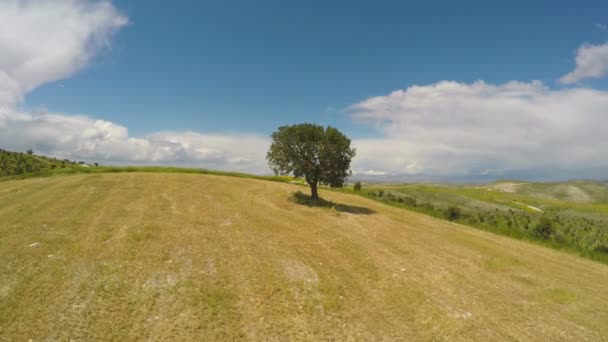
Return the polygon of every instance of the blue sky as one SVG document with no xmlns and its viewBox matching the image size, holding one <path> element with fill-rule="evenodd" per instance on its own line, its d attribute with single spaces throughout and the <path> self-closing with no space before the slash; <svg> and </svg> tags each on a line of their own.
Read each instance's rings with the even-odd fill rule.
<svg viewBox="0 0 608 342">
<path fill-rule="evenodd" d="M 570 104 L 579 89 L 598 96 L 561 114 L 565 122 L 589 104 L 603 105 L 608 87 L 603 50 L 592 54 L 597 61 L 572 82 L 559 82 L 560 78 L 575 69 L 580 49 L 586 44 L 600 48 L 608 41 L 608 1 L 410 1 L 176 1 L 97 1 L 75 0 L 58 1 L 55 8 L 11 0 L 7 4 L 20 5 L 22 10 L 4 11 L 15 20 L 32 12 L 49 13 L 62 6 L 81 18 L 81 25 L 90 29 L 89 38 L 70 34 L 69 28 L 61 32 L 74 41 L 74 50 L 67 50 L 59 40 L 55 51 L 87 60 L 71 68 L 53 60 L 49 67 L 58 69 L 57 74 L 46 75 L 25 90 L 13 110 L 30 113 L 56 113 L 68 121 L 77 115 L 127 129 L 126 138 L 146 139 L 170 132 L 175 136 L 167 141 L 180 144 L 179 157 L 158 157 L 158 150 L 117 157 L 107 148 L 90 147 L 91 143 L 80 138 L 65 146 L 41 141 L 10 142 L 8 147 L 21 148 L 33 143 L 43 152 L 111 163 L 143 162 L 233 168 L 231 163 L 221 165 L 221 158 L 241 160 L 243 170 L 263 173 L 262 160 L 245 167 L 246 160 L 260 159 L 260 155 L 237 156 L 214 145 L 207 149 L 204 135 L 231 137 L 238 143 L 241 135 L 263 139 L 279 125 L 301 122 L 311 122 L 334 125 L 362 144 L 363 157 L 356 171 L 371 174 L 438 174 L 437 159 L 466 159 L 466 163 L 449 163 L 445 175 L 478 175 L 541 174 L 551 178 L 557 164 L 560 177 L 595 176 L 606 171 L 604 164 L 591 165 L 598 170 L 587 174 L 578 167 L 561 163 L 558 151 L 539 151 L 540 146 L 551 145 L 555 138 L 546 136 L 531 136 L 539 140 L 514 152 L 509 144 L 494 144 L 497 157 L 471 147 L 480 145 L 440 128 L 453 125 L 450 120 L 477 122 L 485 109 L 496 105 L 484 102 L 491 88 L 495 96 L 510 96 L 508 82 L 519 82 L 523 112 L 530 114 L 506 125 L 520 131 L 525 126 L 551 129 L 551 119 L 539 117 L 541 103 L 554 96 Z M 453 106 L 448 100 L 453 92 L 446 81 L 455 81 L 462 93 L 472 95 L 472 102 L 461 107 L 478 114 L 453 113 L 444 114 L 438 127 L 433 113 Z M 428 98 L 438 98 L 437 103 L 413 110 L 411 105 L 422 99 L 411 97 L 416 86 L 437 92 Z M 404 152 L 383 150 L 384 162 L 368 157 L 376 147 L 398 142 Z M 202 134 L 196 139 L 205 156 L 187 150 L 195 143 L 176 137 L 181 134 Z M 370 106 L 368 100 L 376 97 L 397 102 L 381 108 Z M 525 167 L 520 154 L 531 160 L 542 153 L 548 160 Z M 14 65 L 6 62 L 5 73 L 21 83 Z M 33 59 L 49 50 L 16 50 L 15 55 L 27 53 Z M 607 119 L 594 108 L 583 121 Z M 418 142 L 429 148 L 428 152 L 409 152 Z M 431 137 L 431 131 L 452 136 L 452 141 Z M 33 38 L 45 30 L 28 25 Z M 504 116 L 521 104 L 495 111 Z M 390 97 L 391 92 L 412 89 L 400 96 Z M 464 128 L 471 135 L 477 135 L 473 124 Z M 508 162 L 495 162 L 509 151 Z M 586 136 L 587 126 L 580 126 L 580 136 Z M 31 130 L 42 130 L 42 126 L 32 122 Z M 215 156 L 212 162 L 207 162 L 205 153 Z M 478 81 L 483 81 L 483 89 L 472 86 Z M 462 151 L 446 151 L 462 144 Z M 14 49 L 17 44 L 5 41 L 6 46 Z M 18 28 L 6 27 L 18 36 Z M 102 14 L 105 22 L 94 22 Z M 537 80 L 542 86 L 529 88 Z M 95 146 L 107 144 L 96 140 Z"/>
<path fill-rule="evenodd" d="M 594 25 L 608 22 L 608 1 L 556 1 L 549 5 L 544 1 L 497 2 L 493 1 L 421 1 L 415 2 L 393 1 L 260 1 L 182 1 L 169 7 L 166 1 L 116 1 L 115 5 L 129 18 L 130 24 L 116 35 L 111 49 L 100 54 L 92 65 L 72 78 L 43 86 L 28 95 L 26 104 L 29 108 L 43 106 L 70 113 L 86 113 L 128 126 L 132 133 L 143 134 L 165 129 L 232 132 L 240 131 L 269 133 L 280 124 L 307 121 L 336 125 L 356 136 L 376 133 L 351 124 L 342 113 L 347 106 L 360 100 L 417 84 L 429 84 L 444 80 L 452 80 L 469 83 L 480 79 L 490 83 L 540 80 L 553 87 L 557 78 L 572 69 L 574 51 L 583 42 L 602 43 L 608 39 L 608 31 L 599 29 Z M 605 79 L 597 85 L 606 86 Z"/>
</svg>

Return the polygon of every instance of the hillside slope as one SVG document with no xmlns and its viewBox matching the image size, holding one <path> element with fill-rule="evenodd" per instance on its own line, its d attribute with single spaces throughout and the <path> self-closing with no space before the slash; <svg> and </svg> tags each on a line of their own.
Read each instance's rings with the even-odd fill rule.
<svg viewBox="0 0 608 342">
<path fill-rule="evenodd" d="M 608 266 L 578 257 L 425 216 L 352 195 L 323 191 L 320 195 L 342 205 L 337 209 L 311 208 L 288 201 L 291 193 L 304 188 L 295 185 L 228 177 L 189 174 L 123 173 L 78 175 L 0 182 L 0 340 L 134 339 L 231 340 L 347 339 L 364 340 L 505 340 L 599 340 L 608 336 Z"/>
<path fill-rule="evenodd" d="M 64 172 L 69 170 L 80 169 L 87 166 L 81 166 L 76 162 L 65 159 L 63 160 L 32 154 L 34 153 L 30 149 L 29 153 L 15 152 L 0 149 L 0 177 L 13 176 L 32 174 L 40 174 L 54 172 L 61 170 Z"/>
<path fill-rule="evenodd" d="M 593 181 L 568 181 L 570 182 L 552 183 L 498 182 L 491 185 L 435 184 L 366 185 L 358 194 L 396 206 L 406 208 L 500 234 L 532 241 L 552 247 L 569 251 L 608 264 L 608 202 L 602 199 L 608 198 L 608 183 Z"/>
</svg>

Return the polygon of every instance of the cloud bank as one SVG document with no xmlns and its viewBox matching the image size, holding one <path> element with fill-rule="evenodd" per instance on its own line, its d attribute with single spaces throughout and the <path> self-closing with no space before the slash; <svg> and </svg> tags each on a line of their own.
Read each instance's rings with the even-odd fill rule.
<svg viewBox="0 0 608 342">
<path fill-rule="evenodd" d="M 443 81 L 429 86 L 414 86 L 382 96 L 369 98 L 351 106 L 352 116 L 357 121 L 377 127 L 382 134 L 381 138 L 356 140 L 355 144 L 358 150 L 354 168 L 380 170 L 394 174 L 448 176 L 468 175 L 491 176 L 526 175 L 534 172 L 546 175 L 565 175 L 596 176 L 608 170 L 608 111 L 608 92 L 581 88 L 551 90 L 540 82 L 511 82 L 499 85 L 488 84 L 481 81 L 470 84 Z"/>
<path fill-rule="evenodd" d="M 111 39 L 116 32 L 128 24 L 128 19 L 115 8 L 110 1 L 65 0 L 43 1 L 8 0 L 0 3 L 0 147 L 15 150 L 34 148 L 37 152 L 64 158 L 115 163 L 144 163 L 206 167 L 210 168 L 262 172 L 268 171 L 264 158 L 268 143 L 266 138 L 253 135 L 222 135 L 191 132 L 159 132 L 143 138 L 130 137 L 127 128 L 108 121 L 91 118 L 85 115 L 72 115 L 48 112 L 32 113 L 18 111 L 18 106 L 30 91 L 44 84 L 69 77 L 85 67 L 102 50 L 110 47 Z"/>
<path fill-rule="evenodd" d="M 108 121 L 93 119 L 89 117 L 51 113 L 17 113 L 4 122 L 0 121 L 0 146 L 10 150 L 23 150 L 27 147 L 56 157 L 92 161 L 109 162 L 113 164 L 146 164 L 191 166 L 257 172 L 266 172 L 267 168 L 264 161 L 266 149 L 268 145 L 267 139 L 253 135 L 229 135 L 203 134 L 195 132 L 172 132 L 168 131 L 158 132 L 142 138 L 130 137 L 127 128 Z"/>
</svg>

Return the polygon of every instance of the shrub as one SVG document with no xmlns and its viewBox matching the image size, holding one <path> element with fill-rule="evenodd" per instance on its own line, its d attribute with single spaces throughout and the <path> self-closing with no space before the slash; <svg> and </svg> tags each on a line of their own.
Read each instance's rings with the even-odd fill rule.
<svg viewBox="0 0 608 342">
<path fill-rule="evenodd" d="M 552 224 L 552 221 L 548 218 L 544 216 L 542 216 L 536 225 L 533 230 L 534 235 L 544 240 L 546 240 L 550 238 L 554 231 Z"/>
<path fill-rule="evenodd" d="M 447 209 L 447 215 L 448 220 L 453 221 L 455 221 L 459 219 L 460 218 L 462 214 L 460 208 L 456 206 L 449 206 Z"/>
<path fill-rule="evenodd" d="M 411 197 L 403 197 L 405 198 L 400 198 L 402 202 L 409 206 L 416 207 L 417 205 L 417 200 Z"/>
<path fill-rule="evenodd" d="M 358 182 L 355 182 L 354 186 L 354 190 L 356 191 L 360 191 L 362 188 L 361 182 L 360 181 L 356 181 Z"/>
<path fill-rule="evenodd" d="M 608 244 L 602 244 L 595 246 L 594 250 L 598 252 L 608 254 Z"/>
</svg>

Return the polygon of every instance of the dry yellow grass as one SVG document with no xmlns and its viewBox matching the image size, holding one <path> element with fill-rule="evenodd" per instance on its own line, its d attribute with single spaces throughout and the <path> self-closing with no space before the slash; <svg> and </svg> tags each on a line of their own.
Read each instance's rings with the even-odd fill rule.
<svg viewBox="0 0 608 342">
<path fill-rule="evenodd" d="M 603 340 L 608 336 L 608 266 L 563 253 L 394 208 L 356 196 L 324 191 L 320 195 L 337 203 L 372 209 L 373 214 L 356 214 L 321 208 L 311 208 L 288 201 L 291 192 L 304 189 L 295 185 L 226 177 L 180 174 L 131 173 L 63 176 L 0 183 L 0 340 L 137 339 L 166 340 L 514 340 Z"/>
</svg>

